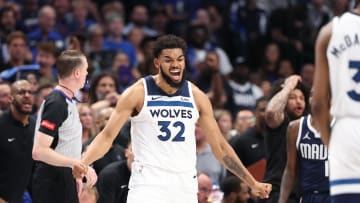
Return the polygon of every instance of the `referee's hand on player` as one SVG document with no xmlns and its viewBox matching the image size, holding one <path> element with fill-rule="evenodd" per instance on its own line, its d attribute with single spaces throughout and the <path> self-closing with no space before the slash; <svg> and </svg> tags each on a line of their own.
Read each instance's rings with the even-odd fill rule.
<svg viewBox="0 0 360 203">
<path fill-rule="evenodd" d="M 73 165 L 72 169 L 72 173 L 75 178 L 81 179 L 87 174 L 88 166 L 79 161 L 78 163 L 77 161 L 77 163 Z"/>
</svg>

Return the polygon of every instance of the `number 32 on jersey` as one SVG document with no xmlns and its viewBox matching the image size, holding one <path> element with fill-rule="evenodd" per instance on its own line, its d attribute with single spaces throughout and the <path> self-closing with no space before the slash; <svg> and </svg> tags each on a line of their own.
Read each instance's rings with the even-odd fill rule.
<svg viewBox="0 0 360 203">
<path fill-rule="evenodd" d="M 156 137 L 162 141 L 167 141 L 171 139 L 172 142 L 181 142 L 185 141 L 184 133 L 185 131 L 185 126 L 183 122 L 179 121 L 174 122 L 168 121 L 158 121 L 158 125 L 162 134 L 161 134 Z M 175 135 L 172 139 L 172 134 L 176 134 Z"/>
</svg>

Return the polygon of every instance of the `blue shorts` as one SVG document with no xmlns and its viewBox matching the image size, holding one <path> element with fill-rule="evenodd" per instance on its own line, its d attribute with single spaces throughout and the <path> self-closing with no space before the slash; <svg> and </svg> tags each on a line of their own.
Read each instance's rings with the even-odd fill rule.
<svg viewBox="0 0 360 203">
<path fill-rule="evenodd" d="M 328 193 L 305 193 L 301 198 L 301 203 L 330 203 L 330 194 Z"/>
<path fill-rule="evenodd" d="M 360 194 L 343 194 L 339 195 L 331 196 L 331 203 L 358 203 L 360 200 Z"/>
</svg>

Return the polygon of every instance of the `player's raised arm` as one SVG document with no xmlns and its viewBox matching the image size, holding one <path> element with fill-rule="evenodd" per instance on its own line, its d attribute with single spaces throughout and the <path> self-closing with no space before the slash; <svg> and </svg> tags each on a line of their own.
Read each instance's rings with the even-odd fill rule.
<svg viewBox="0 0 360 203">
<path fill-rule="evenodd" d="M 328 102 L 329 98 L 330 90 L 329 71 L 329 67 L 326 54 L 327 47 L 331 36 L 331 31 L 332 27 L 331 22 L 321 29 L 316 41 L 315 58 L 315 66 L 316 66 L 313 85 L 313 101 L 311 107 L 314 123 L 319 127 L 319 131 L 323 141 L 325 145 L 329 145 L 330 127 L 329 123 L 330 119 L 330 115 L 329 111 L 330 107 L 330 102 Z"/>
<path fill-rule="evenodd" d="M 269 184 L 260 183 L 254 179 L 254 178 L 248 171 L 244 166 L 232 148 L 225 139 L 222 135 L 215 120 L 213 116 L 213 111 L 209 100 L 206 95 L 202 92 L 196 87 L 192 86 L 193 92 L 200 116 L 199 119 L 199 123 L 202 129 L 204 130 L 207 140 L 211 147 L 213 153 L 218 160 L 229 170 L 240 178 L 247 184 L 251 187 L 255 194 L 262 198 L 267 198 L 271 190 L 271 185 Z"/>
</svg>

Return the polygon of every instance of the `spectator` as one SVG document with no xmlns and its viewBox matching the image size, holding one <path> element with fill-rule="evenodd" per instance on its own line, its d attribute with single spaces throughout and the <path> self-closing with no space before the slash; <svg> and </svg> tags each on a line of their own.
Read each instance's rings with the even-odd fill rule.
<svg viewBox="0 0 360 203">
<path fill-rule="evenodd" d="M 260 88 L 255 84 L 250 81 L 250 72 L 249 67 L 245 58 L 241 57 L 237 57 L 234 64 L 234 68 L 230 75 L 230 79 L 226 82 L 225 87 L 227 101 L 225 104 L 225 108 L 231 112 L 235 113 L 241 110 L 247 110 L 245 109 L 253 110 L 255 107 L 256 100 L 264 95 Z"/>
<path fill-rule="evenodd" d="M 94 21 L 88 18 L 89 11 L 88 10 L 88 5 L 86 5 L 87 1 L 85 0 L 75 0 L 71 2 L 72 14 L 73 20 L 70 22 L 67 29 L 73 33 L 85 33 L 91 25 L 95 23 Z"/>
<path fill-rule="evenodd" d="M 131 145 L 130 143 L 125 150 L 126 161 L 119 161 L 112 163 L 107 166 L 100 172 L 98 180 L 97 185 L 99 192 L 99 199 L 98 203 L 126 203 L 128 191 L 128 185 L 130 177 L 131 171 L 131 166 L 134 160 L 134 156 L 132 152 Z"/>
<path fill-rule="evenodd" d="M 290 59 L 283 58 L 285 59 L 280 59 L 279 64 L 279 68 L 277 72 L 277 78 L 282 79 L 284 79 L 290 76 L 291 75 L 295 74 L 295 70 L 293 65 Z"/>
<path fill-rule="evenodd" d="M 92 138 L 96 135 L 97 131 L 93 114 L 89 104 L 85 103 L 81 104 L 78 104 L 77 108 L 78 108 L 79 115 L 80 121 L 82 125 L 82 142 L 83 144 Z"/>
<path fill-rule="evenodd" d="M 140 28 L 136 27 L 133 27 L 129 32 L 127 36 L 128 41 L 134 46 L 136 53 L 136 55 L 138 63 L 142 63 L 144 60 L 144 58 L 143 51 L 141 47 L 141 43 L 143 40 L 145 36 L 145 35 L 144 31 Z"/>
<path fill-rule="evenodd" d="M 0 114 L 9 108 L 11 104 L 13 98 L 12 98 L 11 94 L 11 90 L 10 83 L 3 81 L 4 82 L 0 82 Z"/>
<path fill-rule="evenodd" d="M 123 38 L 122 34 L 124 27 L 124 21 L 122 17 L 117 15 L 118 14 L 113 14 L 108 16 L 107 21 L 108 32 L 103 44 L 103 49 L 106 50 L 121 51 L 127 54 L 130 60 L 130 66 L 133 67 L 136 65 L 137 61 L 136 56 L 136 52 L 134 46 L 128 41 L 124 39 Z"/>
<path fill-rule="evenodd" d="M 35 96 L 36 94 L 35 98 L 34 109 L 33 111 L 35 115 L 36 116 L 41 105 L 44 99 L 54 88 L 54 86 L 50 84 L 45 84 L 40 86 L 36 89 Z"/>
<path fill-rule="evenodd" d="M 27 46 L 26 41 L 27 43 L 26 37 L 23 32 L 19 31 L 15 31 L 8 35 L 7 40 L 7 47 L 9 55 L 9 59 L 1 68 L 0 66 L 0 71 L 1 71 L 15 67 L 24 65 L 28 63 L 26 56 L 27 54 Z M 11 78 L 10 80 L 15 80 L 15 78 Z"/>
<path fill-rule="evenodd" d="M 212 191 L 212 182 L 211 178 L 207 174 L 203 172 L 199 172 L 197 176 L 198 182 L 198 203 L 208 203 L 208 199 Z"/>
<path fill-rule="evenodd" d="M 68 30 L 68 24 L 69 24 L 71 20 L 70 5 L 70 0 L 52 0 L 51 2 L 51 6 L 53 7 L 56 12 L 56 19 L 55 26 L 56 30 L 60 33 L 63 38 L 64 38 L 72 31 Z"/>
<path fill-rule="evenodd" d="M 1 153 L 0 160 L 3 164 L 0 168 L 0 202 L 11 202 L 18 203 L 22 202 L 23 195 L 28 185 L 31 175 L 33 164 L 33 160 L 31 156 L 32 152 L 35 125 L 35 121 L 30 116 L 34 102 L 34 93 L 30 83 L 24 80 L 19 80 L 14 83 L 11 88 L 11 95 L 13 99 L 11 105 L 10 109 L 6 110 L 0 117 L 0 149 Z"/>
<path fill-rule="evenodd" d="M 133 68 L 130 66 L 130 62 L 128 57 L 125 53 L 121 52 L 119 52 L 115 55 L 111 69 L 112 74 L 117 76 L 119 86 L 117 87 L 116 87 L 119 91 L 121 93 L 129 86 L 134 83 L 136 78 L 140 76 L 137 69 Z"/>
<path fill-rule="evenodd" d="M 300 81 L 301 80 L 300 76 L 292 75 L 283 82 L 280 79 L 274 86 L 272 95 L 265 112 L 265 121 L 266 125 L 265 144 L 267 163 L 264 181 L 270 181 L 273 185 L 273 190 L 268 200 L 260 200 L 260 202 L 272 203 L 278 201 L 282 176 L 286 163 L 286 132 L 289 122 L 298 118 L 307 113 L 309 107 L 308 103 L 309 91 Z M 297 186 L 296 188 L 290 196 L 288 202 L 298 202 L 299 198 L 298 195 Z"/>
<path fill-rule="evenodd" d="M 221 190 L 224 194 L 223 199 L 221 203 L 247 203 L 250 198 L 249 190 L 248 186 L 237 177 L 235 176 L 231 176 L 227 177 L 221 182 L 220 187 Z"/>
<path fill-rule="evenodd" d="M 301 74 L 302 82 L 303 83 L 309 88 L 311 88 L 313 84 L 314 73 L 315 71 L 315 67 L 313 63 L 307 63 L 305 64 L 304 64 L 301 70 Z"/>
<path fill-rule="evenodd" d="M 240 110 L 236 115 L 234 127 L 234 129 L 232 133 L 233 136 L 237 135 L 241 135 L 247 130 L 255 125 L 256 119 L 256 118 L 253 111 L 247 110 Z"/>
<path fill-rule="evenodd" d="M 99 196 L 97 189 L 94 187 L 90 187 L 85 184 L 83 188 L 82 187 L 82 191 L 79 196 L 79 203 L 97 203 Z"/>
<path fill-rule="evenodd" d="M 266 163 L 265 148 L 264 142 L 265 122 L 265 110 L 268 103 L 266 97 L 262 97 L 257 100 L 255 111 L 255 117 L 256 119 L 255 126 L 249 127 L 246 131 L 241 134 L 239 134 L 234 137 L 229 141 L 234 150 L 241 160 L 244 160 L 244 165 L 250 172 L 254 176 L 257 181 L 263 181 L 264 176 L 265 172 Z"/>
<path fill-rule="evenodd" d="M 126 26 L 123 31 L 123 33 L 126 37 L 128 35 L 133 28 L 139 28 L 143 31 L 146 36 L 151 36 L 153 37 L 157 35 L 157 34 L 154 30 L 147 26 L 149 22 L 148 10 L 146 6 L 139 4 L 133 7 L 130 17 L 130 21 Z"/>
<path fill-rule="evenodd" d="M 214 112 L 214 116 L 216 120 L 220 130 L 223 135 L 226 139 L 226 140 L 230 140 L 232 136 L 231 134 L 232 126 L 232 116 L 230 112 L 226 110 L 222 109 L 215 109 Z"/>
<path fill-rule="evenodd" d="M 49 6 L 50 5 L 45 5 L 39 10 L 38 19 L 39 23 L 39 27 L 37 28 L 33 31 L 27 34 L 27 37 L 29 41 L 29 45 L 33 54 L 34 58 L 35 57 L 37 53 L 36 51 L 36 47 L 39 42 L 48 41 L 53 41 L 55 45 L 55 46 L 58 50 L 62 50 L 66 47 L 64 43 L 63 38 L 60 33 L 58 33 L 55 29 L 56 17 L 56 13 L 53 7 Z"/>
<path fill-rule="evenodd" d="M 0 59 L 0 63 L 1 65 L 5 63 L 5 62 L 9 60 L 9 54 L 7 50 L 7 37 L 10 33 L 15 31 L 16 29 L 16 14 L 12 7 L 8 6 L 5 6 L 0 9 L 0 38 L 1 42 Z"/>
<path fill-rule="evenodd" d="M 153 63 L 152 48 L 156 39 L 157 38 L 151 37 L 144 37 L 143 41 L 141 43 L 141 47 L 143 51 L 144 55 L 144 59 L 142 63 L 141 61 L 138 66 L 138 69 L 141 75 L 141 76 L 154 75 L 158 72 Z"/>
<path fill-rule="evenodd" d="M 112 163 L 121 161 L 125 160 L 125 148 L 128 147 L 129 139 L 130 135 L 124 135 L 124 131 L 126 131 L 125 127 L 120 130 L 119 134 L 122 134 L 119 136 L 125 146 L 121 145 L 117 142 L 118 140 L 114 141 L 111 148 L 110 149 L 102 158 L 98 160 L 93 163 L 93 167 L 98 175 L 99 173 L 108 165 Z M 105 126 L 108 121 L 111 114 L 114 110 L 114 108 L 112 107 L 107 107 L 100 110 L 96 121 L 97 129 L 102 130 Z M 95 137 L 94 135 L 93 137 L 83 144 L 83 151 L 86 151 L 87 146 L 92 142 Z"/>
<path fill-rule="evenodd" d="M 280 60 L 281 56 L 281 52 L 280 48 L 278 44 L 274 42 L 269 42 L 266 46 L 264 51 L 263 60 L 260 65 L 259 70 L 258 70 L 260 74 L 261 80 L 267 80 L 271 82 L 272 83 L 278 79 L 277 73 L 279 67 L 278 67 Z"/>
<path fill-rule="evenodd" d="M 116 103 L 119 96 L 118 93 L 117 89 L 118 85 L 118 81 L 116 77 L 109 73 L 101 73 L 92 79 L 91 82 L 89 92 L 89 101 L 93 110 L 95 114 L 95 118 L 96 118 L 99 111 L 100 110 L 105 107 L 114 106 Z"/>
<path fill-rule="evenodd" d="M 206 92 L 211 102 L 214 107 L 221 106 L 225 102 L 222 100 L 225 100 L 223 93 L 223 78 L 220 72 L 220 62 L 219 55 L 214 51 L 208 51 L 206 54 L 205 59 L 204 61 L 199 63 L 198 68 L 198 78 L 196 81 L 196 83 L 202 91 Z"/>
<path fill-rule="evenodd" d="M 210 42 L 209 37 L 209 33 L 207 28 L 205 25 L 197 24 L 191 24 L 187 31 L 187 42 L 190 43 L 186 54 L 188 66 L 187 68 L 190 72 L 192 78 L 196 80 L 198 77 L 199 71 L 199 67 L 204 60 L 207 52 L 210 51 L 215 51 L 219 58 L 219 70 L 222 75 L 226 76 L 231 72 L 233 68 L 231 64 L 228 56 L 223 49 Z"/>
<path fill-rule="evenodd" d="M 39 64 L 39 71 L 37 77 L 38 77 L 39 85 L 50 84 L 54 85 L 58 82 L 57 75 L 57 71 L 55 67 L 55 64 L 57 56 L 57 51 L 55 45 L 51 42 L 42 42 L 38 44 L 37 49 L 36 63 Z"/>
</svg>

